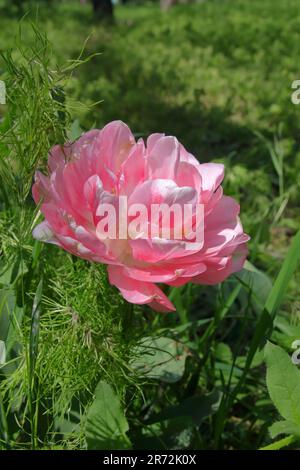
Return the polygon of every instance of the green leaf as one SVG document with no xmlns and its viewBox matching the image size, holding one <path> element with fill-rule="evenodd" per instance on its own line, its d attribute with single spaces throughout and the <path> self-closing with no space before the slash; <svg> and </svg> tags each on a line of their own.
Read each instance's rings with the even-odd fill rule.
<svg viewBox="0 0 300 470">
<path fill-rule="evenodd" d="M 33 376 L 33 374 L 37 357 L 38 351 L 39 330 L 40 326 L 40 306 L 42 294 L 42 290 L 43 284 L 42 280 L 40 280 L 36 292 L 34 299 L 32 311 L 31 321 L 30 340 L 29 349 L 30 361 L 30 365 L 31 379 Z"/>
<path fill-rule="evenodd" d="M 266 338 L 269 338 L 273 328 L 273 323 L 279 307 L 283 299 L 289 282 L 293 275 L 298 263 L 300 254 L 300 230 L 293 239 L 287 255 L 270 293 L 265 304 L 263 311 L 257 324 L 247 357 L 246 363 L 242 380 L 245 378 L 247 373 L 250 368 L 254 357 L 258 349 L 261 348 Z"/>
<path fill-rule="evenodd" d="M 71 434 L 80 430 L 81 418 L 81 414 L 77 411 L 70 409 L 66 414 L 62 416 L 58 416 L 54 419 L 55 427 L 58 431 L 66 437 Z"/>
<path fill-rule="evenodd" d="M 190 321 L 186 323 L 178 325 L 173 327 L 169 326 L 166 328 L 159 328 L 158 333 L 162 335 L 165 333 L 169 333 L 169 334 L 178 336 L 182 335 L 187 332 L 188 332 L 189 329 L 194 331 L 203 326 L 205 326 L 211 323 L 213 319 L 211 318 L 205 318 L 207 319 L 203 319 L 192 321 Z"/>
<path fill-rule="evenodd" d="M 266 302 L 265 309 L 270 315 L 275 316 L 276 313 L 285 295 L 289 282 L 292 277 L 295 270 L 298 264 L 300 255 L 300 230 L 293 239 L 287 255 L 284 262 L 279 274 L 270 293 Z"/>
<path fill-rule="evenodd" d="M 215 355 L 216 359 L 222 362 L 232 364 L 233 360 L 232 352 L 231 351 L 230 347 L 226 343 L 220 342 L 216 345 Z"/>
<path fill-rule="evenodd" d="M 182 324 L 186 324 L 188 321 L 187 308 L 185 302 L 183 302 L 183 295 L 185 287 L 186 286 L 182 286 L 180 287 L 176 287 L 172 288 L 169 297 L 172 303 L 174 303 Z"/>
<path fill-rule="evenodd" d="M 28 272 L 28 269 L 25 264 L 23 260 L 18 256 L 14 264 L 12 263 L 11 263 L 7 265 L 3 265 L 3 263 L 0 264 L 0 284 L 7 286 L 14 283 L 15 282 L 22 276 Z"/>
<path fill-rule="evenodd" d="M 285 349 L 289 350 L 293 347 L 293 343 L 298 340 L 299 340 L 300 336 L 300 326 L 290 323 L 287 319 L 282 316 L 277 316 L 274 322 L 276 328 L 273 332 L 271 337 L 271 341 L 284 348 Z"/>
<path fill-rule="evenodd" d="M 269 428 L 269 432 L 272 439 L 277 437 L 279 435 L 283 434 L 292 435 L 300 437 L 300 426 L 292 422 L 288 421 L 278 421 L 280 422 L 276 422 L 271 426 Z"/>
<path fill-rule="evenodd" d="M 292 342 L 290 338 L 296 338 L 294 339 L 300 338 L 300 327 L 299 325 L 291 324 L 286 318 L 282 316 L 277 316 L 274 322 L 275 327 L 279 330 L 285 335 L 290 337 L 289 339 L 290 343 Z"/>
<path fill-rule="evenodd" d="M 289 282 L 293 275 L 298 263 L 300 254 L 300 230 L 293 239 L 287 255 L 266 302 L 257 324 L 255 330 L 246 359 L 246 361 L 243 373 L 233 391 L 229 397 L 222 400 L 216 421 L 215 432 L 215 445 L 217 445 L 226 422 L 226 417 L 237 396 L 242 388 L 255 356 L 258 350 L 262 349 L 263 345 L 272 332 L 273 328 L 273 323 L 280 305 L 284 297 Z"/>
<path fill-rule="evenodd" d="M 265 348 L 265 357 L 267 365 L 267 385 L 270 396 L 274 404 L 280 413 L 286 420 L 294 423 L 300 425 L 300 372 L 292 362 L 291 357 L 283 350 L 279 347 L 269 342 L 268 342 Z"/>
<path fill-rule="evenodd" d="M 171 419 L 162 421 L 144 426 L 141 429 L 135 436 L 135 449 L 159 450 L 163 450 L 170 449 L 168 450 L 187 449 L 191 447 L 194 436 L 194 425 L 190 418 L 184 417 L 178 417 Z"/>
<path fill-rule="evenodd" d="M 172 383 L 176 382 L 182 378 L 184 372 L 187 353 L 186 348 L 180 343 L 172 339 L 165 337 L 159 337 L 155 338 L 149 337 L 145 337 L 134 351 L 135 359 L 131 364 L 133 368 L 141 372 L 145 376 L 163 381 L 168 383 Z"/>
<path fill-rule="evenodd" d="M 265 447 L 258 449 L 261 450 L 279 450 L 292 444 L 297 441 L 297 438 L 294 436 L 289 436 L 287 437 L 282 439 Z"/>
<path fill-rule="evenodd" d="M 10 356 L 13 349 L 20 348 L 21 344 L 17 344 L 18 334 L 20 327 L 23 315 L 23 309 L 16 305 L 16 299 L 14 291 L 12 288 L 7 287 L 0 290 L 0 340 L 5 341 L 6 353 L 6 359 L 10 361 Z"/>
<path fill-rule="evenodd" d="M 82 133 L 82 128 L 81 130 L 80 124 L 78 119 L 75 119 L 72 124 L 69 133 L 68 131 L 68 136 L 71 141 L 75 141 L 76 140 L 80 137 Z"/>
<path fill-rule="evenodd" d="M 128 423 L 124 415 L 119 399 L 110 385 L 103 381 L 100 381 L 97 386 L 95 392 L 95 398 L 87 413 L 86 434 L 86 438 L 88 449 L 97 450 L 103 449 L 107 450 L 126 449 L 130 448 L 130 442 L 126 434 L 129 428 Z"/>
<path fill-rule="evenodd" d="M 0 435 L 3 440 L 8 444 L 9 444 L 9 433 L 8 426 L 7 422 L 6 411 L 4 408 L 2 395 L 0 389 Z"/>
<path fill-rule="evenodd" d="M 245 264 L 243 270 L 236 274 L 236 276 L 240 281 L 251 293 L 252 298 L 254 307 L 258 310 L 261 311 L 269 295 L 272 288 L 272 283 L 270 279 L 266 274 L 259 270 L 247 260 Z"/>
<path fill-rule="evenodd" d="M 217 411 L 220 403 L 221 398 L 221 394 L 219 390 L 215 390 L 207 395 L 199 395 L 187 398 L 183 402 L 178 405 L 168 407 L 160 413 L 152 417 L 149 421 L 149 423 L 159 422 L 161 421 L 183 417 L 189 418 L 191 423 L 195 425 L 199 425 L 205 418 L 211 415 Z"/>
<path fill-rule="evenodd" d="M 6 341 L 8 336 L 16 301 L 14 292 L 12 288 L 7 288 L 0 289 L 0 339 Z"/>
</svg>

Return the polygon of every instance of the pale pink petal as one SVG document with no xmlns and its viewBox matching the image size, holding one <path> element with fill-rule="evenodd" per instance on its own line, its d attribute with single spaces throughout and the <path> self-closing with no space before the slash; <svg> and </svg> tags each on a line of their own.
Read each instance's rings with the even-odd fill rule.
<svg viewBox="0 0 300 470">
<path fill-rule="evenodd" d="M 203 263 L 197 263 L 197 265 L 188 265 L 184 267 L 180 268 L 175 264 L 163 264 L 160 266 L 151 266 L 142 268 L 129 267 L 125 267 L 124 269 L 127 275 L 131 278 L 147 282 L 160 282 L 169 283 L 179 278 L 183 279 L 192 277 L 198 275 L 202 273 L 206 270 L 206 265 Z"/>
<path fill-rule="evenodd" d="M 125 194 L 130 195 L 135 188 L 144 181 L 145 177 L 145 147 L 144 143 L 142 139 L 140 139 L 135 146 L 133 146 L 129 154 L 127 159 L 122 163 L 121 168 L 121 172 L 119 180 L 119 194 Z"/>
<path fill-rule="evenodd" d="M 178 141 L 175 137 L 168 136 L 162 137 L 156 141 L 151 150 L 148 154 L 147 162 L 148 168 L 148 178 L 151 179 L 163 178 L 164 179 L 175 179 L 180 157 L 180 146 Z"/>
<path fill-rule="evenodd" d="M 159 204 L 164 203 L 170 206 L 174 204 L 184 205 L 190 203 L 195 204 L 197 200 L 197 193 L 195 189 L 190 187 L 178 187 L 176 183 L 169 179 L 157 179 L 153 180 L 147 180 L 136 188 L 130 196 L 128 202 L 128 207 L 132 204 L 139 203 L 145 204 L 148 209 L 151 204 Z"/>
<path fill-rule="evenodd" d="M 46 220 L 55 234 L 58 234 L 66 236 L 71 236 L 73 232 L 72 231 L 71 225 L 74 219 L 62 209 L 58 207 L 52 203 L 45 203 L 41 205 L 41 211 L 45 217 Z"/>
<path fill-rule="evenodd" d="M 205 164 L 201 164 L 199 168 L 202 180 L 202 203 L 206 203 L 222 182 L 224 175 L 224 164 L 208 163 Z"/>
<path fill-rule="evenodd" d="M 93 151 L 96 158 L 98 159 L 97 166 L 100 172 L 96 172 L 101 176 L 101 167 L 109 171 L 116 176 L 122 164 L 126 159 L 133 146 L 135 145 L 135 140 L 128 126 L 121 121 L 113 121 L 105 126 L 101 131 L 98 137 L 94 140 L 93 147 Z"/>
<path fill-rule="evenodd" d="M 50 193 L 50 182 L 49 178 L 39 171 L 36 171 L 35 176 L 35 182 L 32 189 L 32 192 L 35 203 L 38 204 L 41 200 L 45 201 L 50 199 L 51 197 L 49 193 Z"/>
<path fill-rule="evenodd" d="M 61 145 L 56 145 L 50 150 L 48 160 L 48 166 L 51 172 L 55 171 L 59 166 L 64 166 L 66 161 L 66 155 L 70 154 L 71 145 L 66 145 L 65 147 Z"/>
<path fill-rule="evenodd" d="M 96 211 L 98 207 L 103 191 L 103 185 L 98 175 L 93 175 L 86 180 L 84 184 L 83 191 L 88 209 L 92 212 L 93 215 L 96 215 Z"/>
<path fill-rule="evenodd" d="M 43 242 L 55 244 L 59 244 L 58 243 L 52 230 L 47 221 L 43 221 L 34 228 L 32 234 L 35 239 L 40 241 Z"/>
<path fill-rule="evenodd" d="M 157 141 L 163 137 L 165 137 L 165 134 L 163 133 L 153 133 L 155 134 L 151 134 L 147 139 L 146 145 L 148 153 L 151 153 L 153 149 L 153 148 Z"/>
<path fill-rule="evenodd" d="M 124 273 L 124 269 L 122 267 L 114 266 L 109 266 L 108 269 L 109 279 L 110 283 L 118 288 L 123 296 L 128 302 L 138 304 L 150 304 L 154 310 L 164 312 L 171 311 L 175 311 L 175 307 L 173 305 L 165 295 L 155 284 L 148 282 L 142 282 L 130 278 Z"/>
<path fill-rule="evenodd" d="M 214 230 L 233 227 L 236 225 L 237 218 L 240 211 L 240 207 L 238 203 L 232 198 L 227 196 L 223 196 L 215 206 L 213 211 L 207 215 L 206 219 L 206 223 L 207 229 L 211 231 Z"/>
<path fill-rule="evenodd" d="M 182 144 L 180 144 L 180 162 L 184 162 L 188 163 L 193 166 L 197 168 L 201 167 L 199 162 L 192 154 L 188 152 Z"/>
<path fill-rule="evenodd" d="M 189 186 L 195 189 L 200 193 L 202 185 L 202 179 L 198 168 L 190 163 L 186 162 L 180 162 L 178 166 L 176 177 L 176 182 L 178 186 Z"/>
<path fill-rule="evenodd" d="M 246 244 L 242 244 L 237 247 L 232 256 L 225 258 L 212 258 L 206 261 L 207 269 L 204 273 L 197 276 L 192 281 L 199 284 L 204 284 L 213 285 L 222 282 L 233 273 L 238 272 L 242 269 L 248 254 L 248 250 Z"/>
<path fill-rule="evenodd" d="M 179 252 L 179 256 L 183 256 L 185 248 L 185 242 L 180 240 L 167 240 L 160 238 L 157 239 L 153 238 L 144 239 L 140 238 L 141 239 L 131 240 L 129 241 L 132 249 L 132 255 L 134 260 L 141 261 L 147 263 L 156 263 L 166 259 L 173 258 L 174 254 Z"/>
<path fill-rule="evenodd" d="M 98 259 L 98 261 L 107 264 L 115 261 L 109 255 L 106 245 L 103 241 L 99 240 L 95 233 L 90 232 L 82 226 L 77 226 L 74 231 L 74 236 L 77 240 L 94 254 Z"/>
</svg>

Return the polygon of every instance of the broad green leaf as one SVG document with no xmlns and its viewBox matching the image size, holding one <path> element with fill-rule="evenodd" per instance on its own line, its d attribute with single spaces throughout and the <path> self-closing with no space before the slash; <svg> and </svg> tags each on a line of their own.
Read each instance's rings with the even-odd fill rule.
<svg viewBox="0 0 300 470">
<path fill-rule="evenodd" d="M 20 332 L 23 313 L 23 308 L 16 306 L 16 298 L 14 290 L 10 287 L 6 287 L 0 290 L 0 341 L 2 341 L 5 347 L 5 364 L 2 368 L 2 372 L 6 375 L 10 375 L 18 366 L 18 362 L 12 360 L 19 356 L 22 348 L 20 341 Z M 4 360 L 3 352 L 2 350 L 2 360 Z"/>
<path fill-rule="evenodd" d="M 299 335 L 289 336 L 276 330 L 275 329 L 272 333 L 270 340 L 283 348 L 287 350 L 290 350 L 294 341 L 300 338 L 300 336 Z"/>
<path fill-rule="evenodd" d="M 245 264 L 243 270 L 236 274 L 236 276 L 241 282 L 247 288 L 251 294 L 252 299 L 253 303 L 257 310 L 261 311 L 269 295 L 272 288 L 272 283 L 270 279 L 266 274 L 259 270 L 247 260 Z"/>
<path fill-rule="evenodd" d="M 130 448 L 130 442 L 126 434 L 129 428 L 128 424 L 123 412 L 119 399 L 110 385 L 104 381 L 100 381 L 97 386 L 95 392 L 95 398 L 87 413 L 86 432 L 86 438 L 88 449 L 97 450 L 103 449 L 108 450 L 126 449 Z"/>
<path fill-rule="evenodd" d="M 220 402 L 221 398 L 221 394 L 218 390 L 214 390 L 214 391 L 206 395 L 199 395 L 188 398 L 184 400 L 178 405 L 170 406 L 160 413 L 152 417 L 149 421 L 149 423 L 159 422 L 161 421 L 173 419 L 180 417 L 185 417 L 190 419 L 190 423 L 194 425 L 198 425 L 207 417 L 215 413 L 218 409 Z"/>
<path fill-rule="evenodd" d="M 9 361 L 11 351 L 14 349 L 20 348 L 21 344 L 17 344 L 18 336 L 19 331 L 23 315 L 23 309 L 16 305 L 16 299 L 14 291 L 12 288 L 7 287 L 0 290 L 0 340 L 5 341 L 6 353 L 6 357 Z"/>
<path fill-rule="evenodd" d="M 185 449 L 190 448 L 194 435 L 194 425 L 190 418 L 186 417 L 177 417 L 175 418 L 151 424 L 142 427 L 139 434 L 135 436 L 135 449 L 159 450 L 163 450 L 170 449 L 168 450 Z"/>
<path fill-rule="evenodd" d="M 5 343 L 6 343 L 6 347 L 8 356 L 11 356 L 11 354 L 17 355 L 22 347 L 22 346 L 19 340 L 20 336 L 20 332 L 21 324 L 24 312 L 23 308 L 19 307 L 16 305 L 11 317 L 8 331 Z"/>
<path fill-rule="evenodd" d="M 283 418 L 300 426 L 300 370 L 293 364 L 290 356 L 283 350 L 279 347 L 269 342 L 268 342 L 265 348 L 265 356 L 267 367 L 267 385 L 270 396 L 274 404 Z"/>
<path fill-rule="evenodd" d="M 216 347 L 215 354 L 216 359 L 222 362 L 232 364 L 233 360 L 232 352 L 231 351 L 230 347 L 226 343 L 220 342 L 218 342 Z"/>
<path fill-rule="evenodd" d="M 3 265 L 3 263 L 0 264 L 0 284 L 7 286 L 11 284 L 12 284 L 19 279 L 19 277 L 27 273 L 28 269 L 25 264 L 23 260 L 19 257 L 18 256 L 15 262 L 15 264 L 11 263 L 7 265 Z"/>
<path fill-rule="evenodd" d="M 54 421 L 55 423 L 55 428 L 62 434 L 66 437 L 69 433 L 69 435 L 75 432 L 79 431 L 80 427 L 81 418 L 82 418 L 80 413 L 76 411 L 72 410 L 65 414 L 66 415 L 56 417 Z"/>
<path fill-rule="evenodd" d="M 300 325 L 291 324 L 287 319 L 282 316 L 277 316 L 274 322 L 276 328 L 273 332 L 271 337 L 271 341 L 281 346 L 285 349 L 289 350 L 293 347 L 293 343 L 300 338 Z"/>
<path fill-rule="evenodd" d="M 134 353 L 135 358 L 131 365 L 131 366 L 145 376 L 152 378 L 161 380 L 165 382 L 172 383 L 180 380 L 183 375 L 185 367 L 185 362 L 187 355 L 186 348 L 180 343 L 172 339 L 165 337 L 159 337 L 155 338 L 149 337 L 145 337 L 135 349 Z"/>
<path fill-rule="evenodd" d="M 282 434 L 293 435 L 300 437 L 300 425 L 298 425 L 292 422 L 288 421 L 280 421 L 275 423 L 269 427 L 269 432 L 272 439 L 277 437 L 277 436 Z"/>
<path fill-rule="evenodd" d="M 291 337 L 294 338 L 300 338 L 300 325 L 291 324 L 287 319 L 282 316 L 277 316 L 274 322 L 275 327 L 279 330 L 286 335 Z"/>
<path fill-rule="evenodd" d="M 255 368 L 261 365 L 264 361 L 264 353 L 263 349 L 261 350 L 257 350 L 255 354 L 251 363 L 251 368 Z M 236 360 L 236 366 L 238 366 L 240 368 L 244 368 L 247 360 L 247 356 L 238 356 Z"/>
<path fill-rule="evenodd" d="M 289 436 L 285 438 L 284 438 L 265 447 L 258 449 L 261 450 L 279 450 L 292 444 L 297 441 L 297 437 L 293 436 Z"/>
<path fill-rule="evenodd" d="M 230 379 L 230 375 L 231 377 L 231 383 L 237 383 L 237 381 L 233 379 L 235 378 L 239 378 L 242 376 L 243 372 L 240 368 L 231 364 L 227 364 L 223 362 L 218 362 L 218 360 L 215 364 L 216 372 L 217 370 L 219 377 L 221 373 L 226 381 Z"/>
</svg>

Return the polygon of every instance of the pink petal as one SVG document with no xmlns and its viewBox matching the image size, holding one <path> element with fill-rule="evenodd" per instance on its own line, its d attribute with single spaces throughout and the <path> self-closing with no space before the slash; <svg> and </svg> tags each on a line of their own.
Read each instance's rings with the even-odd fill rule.
<svg viewBox="0 0 300 470">
<path fill-rule="evenodd" d="M 160 266 L 153 266 L 137 268 L 132 267 L 124 268 L 127 275 L 131 278 L 147 282 L 171 283 L 179 278 L 182 279 L 193 277 L 198 275 L 206 270 L 206 265 L 203 263 L 197 263 L 197 265 L 188 265 L 179 269 L 176 264 L 163 264 Z"/>
<path fill-rule="evenodd" d="M 107 169 L 115 175 L 118 173 L 122 164 L 126 159 L 135 143 L 135 139 L 127 125 L 121 121 L 113 121 L 105 126 L 101 131 L 99 135 L 95 140 L 93 146 L 93 155 L 98 158 L 97 167 L 100 171 L 96 171 L 101 177 L 101 168 Z"/>
<path fill-rule="evenodd" d="M 130 195 L 136 186 L 140 184 L 144 181 L 145 177 L 145 147 L 144 143 L 141 138 L 137 143 L 132 149 L 127 158 L 122 164 L 121 169 L 121 173 L 119 181 L 119 194 L 125 194 Z"/>
<path fill-rule="evenodd" d="M 236 250 L 231 257 L 211 259 L 207 261 L 207 269 L 204 273 L 197 276 L 192 281 L 199 284 L 204 284 L 213 285 L 222 282 L 233 273 L 238 272 L 242 269 L 248 254 L 248 250 L 246 244 L 242 244 L 237 247 Z"/>
<path fill-rule="evenodd" d="M 184 162 L 188 163 L 196 168 L 198 168 L 200 167 L 200 163 L 199 162 L 192 154 L 188 152 L 182 144 L 180 144 L 180 162 Z"/>
<path fill-rule="evenodd" d="M 176 178 L 176 182 L 178 186 L 189 186 L 197 190 L 197 192 L 200 192 L 202 184 L 202 179 L 198 168 L 190 163 L 186 162 L 180 162 L 178 168 Z"/>
<path fill-rule="evenodd" d="M 50 186 L 50 182 L 49 178 L 39 171 L 36 171 L 35 176 L 35 182 L 32 189 L 32 192 L 35 203 L 38 204 L 42 198 L 44 201 L 49 199 Z"/>
<path fill-rule="evenodd" d="M 201 164 L 199 168 L 202 180 L 202 203 L 206 203 L 221 183 L 224 177 L 224 164 L 208 163 L 206 164 Z"/>
<path fill-rule="evenodd" d="M 186 250 L 186 242 L 183 240 L 168 240 L 159 238 L 143 239 L 130 240 L 129 242 L 132 249 L 132 255 L 134 260 L 138 261 L 142 261 L 146 263 L 157 263 L 162 261 L 181 257 L 185 256 L 189 254 Z"/>
<path fill-rule="evenodd" d="M 147 180 L 135 189 L 129 198 L 128 203 L 128 207 L 132 204 L 139 203 L 145 204 L 146 208 L 150 208 L 151 204 L 159 204 L 164 203 L 169 205 L 178 204 L 182 206 L 189 203 L 195 204 L 197 200 L 197 192 L 192 187 L 178 187 L 175 182 L 170 179 L 156 179 L 154 180 Z"/>
<path fill-rule="evenodd" d="M 168 179 L 175 179 L 176 174 L 180 156 L 180 148 L 178 140 L 174 137 L 168 136 L 166 137 L 162 137 L 156 141 L 151 150 L 148 154 L 147 162 L 148 166 L 148 178 L 151 179 L 161 178 Z"/>
<path fill-rule="evenodd" d="M 51 172 L 55 171 L 59 166 L 64 166 L 66 161 L 66 155 L 70 154 L 70 150 L 71 146 L 66 145 L 65 148 L 61 145 L 56 145 L 50 150 L 48 160 L 48 166 Z"/>
<path fill-rule="evenodd" d="M 47 221 L 43 221 L 34 228 L 32 234 L 35 239 L 40 241 L 43 242 L 55 244 L 59 244 L 58 243 L 52 230 Z"/>
<path fill-rule="evenodd" d="M 109 279 L 110 283 L 118 288 L 123 296 L 128 302 L 136 304 L 149 304 L 154 310 L 164 312 L 171 311 L 175 311 L 175 307 L 173 305 L 161 290 L 153 283 L 137 281 L 130 278 L 124 273 L 124 269 L 122 267 L 114 266 L 109 266 L 108 269 Z"/>
<path fill-rule="evenodd" d="M 163 137 L 165 137 L 165 134 L 163 133 L 153 133 L 155 134 L 151 134 L 147 139 L 147 141 L 146 145 L 148 153 L 151 153 L 152 150 L 157 141 Z"/>
<path fill-rule="evenodd" d="M 94 175 L 90 177 L 89 177 L 84 184 L 83 191 L 88 209 L 95 215 L 98 206 L 100 201 L 101 195 L 103 191 L 103 185 L 98 175 Z"/>
</svg>

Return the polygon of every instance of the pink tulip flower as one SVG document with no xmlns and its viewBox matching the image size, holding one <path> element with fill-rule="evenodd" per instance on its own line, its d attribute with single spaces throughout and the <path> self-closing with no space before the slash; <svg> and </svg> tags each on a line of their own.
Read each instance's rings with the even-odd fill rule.
<svg viewBox="0 0 300 470">
<path fill-rule="evenodd" d="M 75 142 L 52 148 L 48 161 L 49 171 L 47 177 L 37 170 L 33 187 L 33 198 L 46 219 L 33 230 L 33 235 L 36 239 L 55 244 L 75 255 L 90 261 L 107 264 L 110 283 L 118 288 L 127 301 L 137 304 L 148 304 L 156 311 L 172 311 L 176 309 L 156 283 L 163 283 L 172 286 L 180 286 L 190 282 L 210 285 L 220 283 L 233 273 L 242 269 L 247 255 L 247 242 L 249 238 L 244 232 L 238 216 L 240 208 L 235 200 L 223 194 L 221 185 L 224 175 L 224 165 L 214 163 L 200 163 L 174 137 L 157 134 L 150 135 L 145 143 L 142 139 L 136 141 L 127 125 L 119 121 L 113 121 L 100 130 L 93 130 L 84 134 Z M 149 208 L 154 204 L 176 204 L 182 207 L 187 203 L 193 207 L 197 204 L 203 208 L 203 243 L 194 247 L 184 235 L 181 239 L 159 236 L 129 236 L 127 222 L 133 220 L 132 216 L 118 212 L 121 199 L 126 197 L 129 208 L 136 204 Z M 105 216 L 107 224 L 115 224 L 116 237 L 105 238 Z M 108 205 L 116 210 L 116 219 L 112 221 L 112 214 L 104 215 L 102 209 Z M 152 228 L 153 222 L 147 218 L 145 228 Z M 175 229 L 175 222 L 171 220 L 171 234 Z M 195 219 L 193 213 L 192 224 L 195 229 Z M 123 229 L 123 236 L 119 236 L 119 229 Z"/>
</svg>

